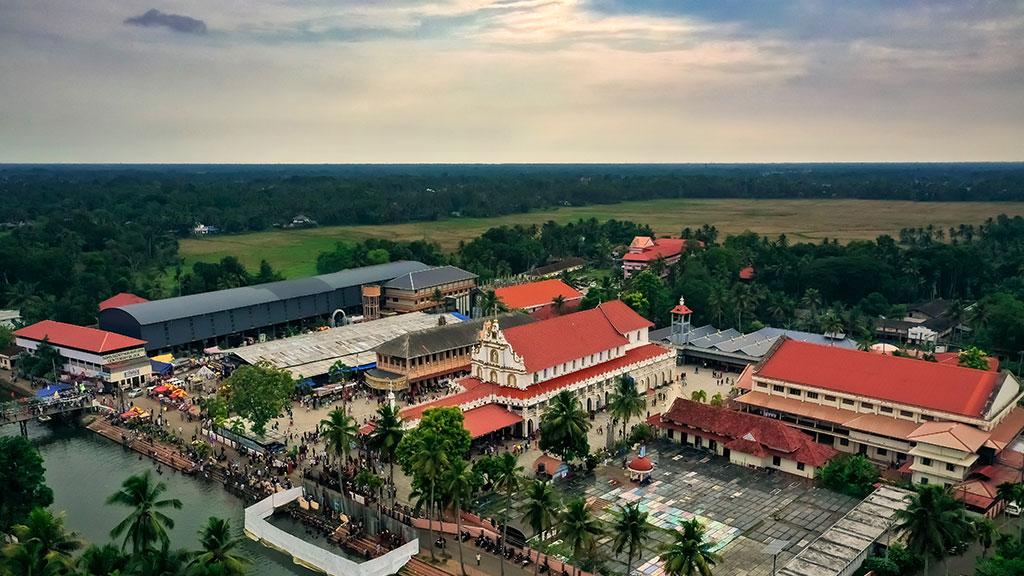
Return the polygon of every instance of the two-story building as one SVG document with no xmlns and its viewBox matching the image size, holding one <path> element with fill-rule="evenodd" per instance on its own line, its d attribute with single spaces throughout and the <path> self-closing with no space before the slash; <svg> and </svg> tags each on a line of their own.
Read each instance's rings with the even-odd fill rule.
<svg viewBox="0 0 1024 576">
<path fill-rule="evenodd" d="M 621 264 L 624 278 L 628 278 L 648 268 L 653 262 L 662 261 L 666 269 L 660 272 L 664 277 L 668 272 L 667 268 L 678 262 L 688 243 L 687 239 L 669 238 L 654 238 L 647 236 L 636 236 L 623 256 Z"/>
<path fill-rule="evenodd" d="M 445 323 L 435 327 L 412 331 L 383 343 L 375 349 L 376 367 L 366 372 L 366 384 L 379 390 L 399 391 L 411 388 L 415 391 L 418 386 L 464 376 L 470 373 L 471 356 L 484 323 L 488 321 L 497 321 L 502 328 L 509 328 L 535 321 L 530 315 L 518 312 L 500 315 L 491 319 L 479 319 L 458 323 Z"/>
<path fill-rule="evenodd" d="M 383 300 L 380 307 L 384 310 L 396 313 L 402 313 L 437 309 L 468 314 L 470 310 L 470 293 L 476 285 L 477 275 L 453 266 L 442 266 L 409 272 L 383 283 Z"/>
<path fill-rule="evenodd" d="M 63 361 L 62 371 L 72 375 L 102 381 L 107 389 L 131 388 L 142 384 L 149 380 L 152 372 L 150 361 L 146 354 L 144 341 L 111 332 L 49 320 L 45 320 L 15 331 L 15 345 L 31 353 L 36 351 L 44 342 L 56 349 Z"/>
<path fill-rule="evenodd" d="M 470 375 L 458 381 L 461 391 L 454 395 L 405 409 L 401 415 L 413 425 L 426 409 L 443 406 L 457 406 L 465 413 L 466 427 L 476 436 L 511 427 L 516 435 L 530 435 L 535 432 L 549 400 L 561 391 L 571 391 L 588 411 L 600 410 L 606 406 L 618 377 L 627 373 L 635 379 L 638 388 L 644 391 L 672 382 L 674 351 L 648 340 L 648 330 L 653 325 L 619 300 L 604 303 L 595 308 L 505 329 L 492 319 L 485 321 L 471 355 Z"/>
<path fill-rule="evenodd" d="M 734 399 L 744 410 L 782 421 L 811 435 L 819 442 L 843 452 L 857 453 L 909 475 L 914 482 L 954 486 L 968 478 L 975 469 L 996 463 L 1000 454 L 1024 428 L 1024 409 L 1017 408 L 1023 392 L 1011 373 L 972 369 L 954 365 L 802 342 L 781 338 L 758 364 L 749 366 L 738 379 L 737 387 L 747 391 Z"/>
</svg>

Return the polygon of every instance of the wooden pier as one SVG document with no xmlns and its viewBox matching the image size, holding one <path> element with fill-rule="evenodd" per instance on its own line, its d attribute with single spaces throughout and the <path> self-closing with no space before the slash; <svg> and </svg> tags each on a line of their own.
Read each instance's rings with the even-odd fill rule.
<svg viewBox="0 0 1024 576">
<path fill-rule="evenodd" d="M 151 442 L 144 438 L 132 438 L 132 431 L 118 427 L 101 418 L 97 418 L 86 426 L 88 429 L 156 461 L 184 473 L 189 474 L 194 473 L 198 464 L 185 457 L 177 450 L 159 443 Z"/>
</svg>

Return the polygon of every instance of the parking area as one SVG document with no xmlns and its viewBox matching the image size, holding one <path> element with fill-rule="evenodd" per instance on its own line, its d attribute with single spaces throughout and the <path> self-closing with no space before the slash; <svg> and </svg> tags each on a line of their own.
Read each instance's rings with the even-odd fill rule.
<svg viewBox="0 0 1024 576">
<path fill-rule="evenodd" d="M 772 569 L 772 556 L 764 551 L 767 545 L 777 540 L 788 541 L 777 559 L 780 567 L 858 503 L 855 499 L 817 487 L 811 481 L 775 471 L 750 469 L 732 464 L 721 458 L 693 448 L 659 443 L 651 447 L 647 454 L 656 464 L 653 483 L 643 488 L 626 480 L 624 470 L 613 465 L 598 468 L 597 475 L 571 479 L 560 484 L 561 491 L 568 499 L 584 493 L 604 521 L 611 522 L 613 510 L 620 504 L 638 501 L 655 529 L 634 565 L 641 573 L 656 576 L 663 574 L 657 557 L 663 547 L 673 540 L 671 530 L 681 522 L 696 517 L 707 527 L 708 537 L 724 560 L 715 570 L 716 576 L 770 576 Z M 604 572 L 611 574 L 625 573 L 625 558 L 614 558 L 611 553 L 612 535 L 602 537 L 600 549 L 608 555 Z M 491 502 L 486 512 L 500 518 L 500 502 Z M 513 518 L 521 516 L 514 511 Z"/>
</svg>

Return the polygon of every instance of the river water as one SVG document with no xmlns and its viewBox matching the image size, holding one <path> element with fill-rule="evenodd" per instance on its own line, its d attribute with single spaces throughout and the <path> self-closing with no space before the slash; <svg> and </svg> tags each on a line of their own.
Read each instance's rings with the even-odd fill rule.
<svg viewBox="0 0 1024 576">
<path fill-rule="evenodd" d="M 105 543 L 110 541 L 109 531 L 129 513 L 128 508 L 105 505 L 106 498 L 117 490 L 123 480 L 131 475 L 156 469 L 149 460 L 139 460 L 139 454 L 124 451 L 120 446 L 87 430 L 68 427 L 52 428 L 33 423 L 29 429 L 30 437 L 38 447 L 44 459 L 47 483 L 54 492 L 53 512 L 65 512 L 65 525 L 88 543 Z M 168 512 L 175 522 L 175 528 L 170 531 L 172 546 L 193 549 L 198 546 L 198 531 L 210 515 L 229 519 L 234 531 L 241 536 L 243 524 L 243 502 L 217 484 L 170 472 L 166 468 L 160 480 L 167 484 L 166 497 L 178 498 L 184 504 L 182 509 Z M 314 573 L 292 563 L 289 557 L 268 549 L 246 538 L 242 546 L 244 553 L 251 561 L 249 574 L 253 576 L 313 576 Z M 7 426 L 0 430 L 0 434 L 17 434 L 18 426 Z"/>
</svg>

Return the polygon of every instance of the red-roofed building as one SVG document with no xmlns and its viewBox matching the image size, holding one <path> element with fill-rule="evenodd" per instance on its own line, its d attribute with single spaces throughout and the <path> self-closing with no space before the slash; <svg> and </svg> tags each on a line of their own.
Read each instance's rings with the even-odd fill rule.
<svg viewBox="0 0 1024 576">
<path fill-rule="evenodd" d="M 812 479 L 817 469 L 839 453 L 835 449 L 818 443 L 810 436 L 788 426 L 779 420 L 699 403 L 678 397 L 667 412 L 649 417 L 648 422 L 659 430 L 659 434 L 681 444 L 707 449 L 729 459 L 732 463 L 759 468 L 773 468 Z"/>
<path fill-rule="evenodd" d="M 133 387 L 146 382 L 151 374 L 151 364 L 145 352 L 145 341 L 101 330 L 48 320 L 44 320 L 15 331 L 16 344 L 29 352 L 34 352 L 44 341 L 56 349 L 64 360 L 63 371 L 76 376 L 99 380 L 115 387 Z"/>
<path fill-rule="evenodd" d="M 455 406 L 466 412 L 489 405 L 498 405 L 520 418 L 513 424 L 516 435 L 529 435 L 536 431 L 548 399 L 563 390 L 575 391 L 586 411 L 597 411 L 605 406 L 619 376 L 627 373 L 635 379 L 639 388 L 650 389 L 672 382 L 674 356 L 672 350 L 648 341 L 648 330 L 652 324 L 619 301 L 610 301 L 592 309 L 505 329 L 492 321 L 485 322 L 471 360 L 471 375 L 458 381 L 462 391 L 451 396 L 405 409 L 401 414 L 408 423 L 418 421 L 424 411 L 433 407 Z"/>
<path fill-rule="evenodd" d="M 99 303 L 98 310 L 101 311 L 111 308 L 115 308 L 129 305 L 149 302 L 148 300 L 134 294 L 123 292 L 115 295 Z"/>
<path fill-rule="evenodd" d="M 686 250 L 688 243 L 686 239 L 668 238 L 652 238 L 648 236 L 636 236 L 621 259 L 624 278 L 629 278 L 633 275 L 648 268 L 653 261 L 662 260 L 667 268 L 661 273 L 666 276 L 668 267 L 678 262 L 682 254 Z"/>
<path fill-rule="evenodd" d="M 810 434 L 820 442 L 844 452 L 859 453 L 897 468 L 905 467 L 915 482 L 953 486 L 965 479 L 973 468 L 993 463 L 1006 446 L 1005 438 L 1016 437 L 1024 427 L 1024 418 L 1018 418 L 1014 410 L 1023 393 L 1011 374 L 821 345 L 781 338 L 757 365 L 749 366 L 739 379 L 741 389 L 749 391 L 735 399 L 747 411 L 779 419 Z"/>
<path fill-rule="evenodd" d="M 557 279 L 548 279 L 539 281 L 498 288 L 494 291 L 496 295 L 509 309 L 519 309 L 526 310 L 539 319 L 543 319 L 557 315 L 576 311 L 582 298 L 582 294 L 574 288 Z M 559 295 L 564 300 L 560 310 L 555 310 L 554 301 Z"/>
</svg>

